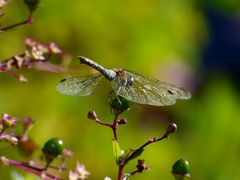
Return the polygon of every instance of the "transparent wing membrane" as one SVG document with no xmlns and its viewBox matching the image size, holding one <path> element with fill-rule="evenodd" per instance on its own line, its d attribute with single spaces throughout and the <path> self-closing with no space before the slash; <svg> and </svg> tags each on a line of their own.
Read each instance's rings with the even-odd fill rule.
<svg viewBox="0 0 240 180">
<path fill-rule="evenodd" d="M 112 85 L 115 92 L 116 93 L 121 96 L 126 98 L 134 102 L 142 104 L 146 104 L 158 106 L 170 105 L 175 104 L 177 98 L 178 99 L 188 99 L 191 97 L 190 93 L 183 89 L 171 84 L 164 82 L 158 80 L 153 78 L 141 75 L 131 71 L 125 70 L 123 70 L 125 74 L 124 73 L 124 78 L 123 80 L 123 76 L 116 76 L 116 78 L 112 81 Z M 131 80 L 129 84 L 129 79 Z"/>
<path fill-rule="evenodd" d="M 87 76 L 72 77 L 61 80 L 57 86 L 56 85 L 56 90 L 61 93 L 67 95 L 75 95 L 84 96 L 88 96 L 94 93 L 98 88 L 104 76 L 101 73 L 100 75 L 98 74 L 99 75 Z"/>
<path fill-rule="evenodd" d="M 62 80 L 56 87 L 57 91 L 63 94 L 68 95 L 72 95 L 87 96 L 92 94 L 98 87 L 104 77 L 112 83 L 113 90 L 116 94 L 121 96 L 131 101 L 142 104 L 146 104 L 158 106 L 162 106 L 175 104 L 177 99 L 191 99 L 191 94 L 187 91 L 182 88 L 175 86 L 175 85 L 160 81 L 156 79 L 133 72 L 128 70 L 118 69 L 111 70 L 107 69 L 93 61 L 87 58 L 83 57 L 79 57 L 81 63 L 85 64 L 93 68 L 101 73 L 100 75 L 89 76 L 85 77 L 72 77 Z"/>
</svg>

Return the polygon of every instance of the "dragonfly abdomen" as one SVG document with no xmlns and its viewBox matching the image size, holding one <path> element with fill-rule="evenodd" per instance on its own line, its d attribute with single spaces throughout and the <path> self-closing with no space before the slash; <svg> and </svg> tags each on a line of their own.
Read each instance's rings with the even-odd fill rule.
<svg viewBox="0 0 240 180">
<path fill-rule="evenodd" d="M 80 61 L 80 63 L 85 64 L 93 68 L 103 74 L 107 79 L 111 81 L 112 80 L 116 77 L 116 72 L 113 70 L 111 70 L 107 69 L 91 60 L 82 56 L 78 56 L 78 57 Z"/>
</svg>

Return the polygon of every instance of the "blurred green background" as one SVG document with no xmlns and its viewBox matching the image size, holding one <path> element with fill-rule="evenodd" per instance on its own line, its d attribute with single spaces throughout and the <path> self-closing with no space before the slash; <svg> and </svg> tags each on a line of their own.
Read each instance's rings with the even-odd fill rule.
<svg viewBox="0 0 240 180">
<path fill-rule="evenodd" d="M 74 167 L 76 161 L 83 163 L 91 174 L 89 179 L 103 179 L 108 176 L 116 180 L 117 168 L 112 151 L 112 133 L 110 129 L 98 125 L 86 117 L 88 110 L 95 110 L 102 121 L 111 122 L 113 118 L 107 100 L 110 87 L 107 83 L 94 95 L 87 97 L 75 97 L 65 96 L 56 92 L 54 88 L 60 79 L 69 75 L 83 75 L 90 71 L 88 67 L 80 64 L 76 56 L 80 55 L 90 58 L 108 68 L 125 68 L 185 87 L 193 94 L 191 100 L 185 101 L 178 101 L 176 105 L 167 107 L 157 107 L 134 104 L 131 110 L 123 115 L 128 121 L 127 125 L 120 127 L 118 132 L 119 142 L 122 149 L 135 148 L 144 143 L 151 137 L 161 137 L 170 121 L 178 124 L 178 131 L 168 139 L 148 147 L 140 157 L 151 167 L 150 171 L 135 175 L 130 179 L 174 179 L 170 173 L 172 164 L 180 158 L 187 158 L 190 163 L 192 180 L 236 180 L 240 178 L 239 164 L 240 152 L 240 138 L 239 67 L 239 57 L 240 37 L 238 32 L 227 34 L 229 29 L 240 30 L 238 11 L 240 4 L 236 1 L 209 1 L 173 0 L 141 0 L 115 1 L 105 0 L 101 1 L 93 0 L 70 1 L 56 0 L 42 0 L 41 5 L 34 15 L 34 24 L 20 27 L 0 35 L 0 60 L 24 52 L 24 38 L 30 37 L 44 43 L 55 42 L 71 56 L 72 60 L 71 66 L 78 69 L 74 73 L 60 74 L 54 74 L 25 69 L 21 71 L 29 80 L 25 85 L 4 73 L 0 73 L 0 112 L 10 114 L 16 117 L 31 117 L 37 121 L 30 134 L 40 147 L 49 138 L 57 136 L 63 139 L 66 147 L 70 148 L 76 155 L 68 161 L 70 169 Z M 7 15 L 1 18 L 1 27 L 23 20 L 27 16 L 28 12 L 22 1 L 13 1 L 2 10 Z M 24 160 L 13 148 L 6 148 L 6 144 L 2 143 L 0 154 L 13 159 Z M 10 174 L 13 169 L 23 174 L 19 169 L 0 166 L 0 179 L 11 179 Z M 125 172 L 134 171 L 136 164 L 135 160 L 126 167 Z M 228 41 L 220 41 L 221 37 Z M 35 179 L 33 175 L 28 179 Z M 221 26 L 222 20 L 226 23 Z"/>
</svg>

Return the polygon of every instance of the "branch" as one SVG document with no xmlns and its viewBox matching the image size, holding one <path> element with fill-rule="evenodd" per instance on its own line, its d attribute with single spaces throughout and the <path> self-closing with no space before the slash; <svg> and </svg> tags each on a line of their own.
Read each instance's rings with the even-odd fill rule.
<svg viewBox="0 0 240 180">
<path fill-rule="evenodd" d="M 49 173 L 46 171 L 44 171 L 45 169 L 40 168 L 29 165 L 26 163 L 20 162 L 13 160 L 7 159 L 6 157 L 2 156 L 0 159 L 0 161 L 4 164 L 8 166 L 12 166 L 17 167 L 21 169 L 25 170 L 31 173 L 41 177 L 44 176 L 45 176 L 51 179 L 56 180 L 64 180 L 62 179 L 61 178 Z"/>
</svg>

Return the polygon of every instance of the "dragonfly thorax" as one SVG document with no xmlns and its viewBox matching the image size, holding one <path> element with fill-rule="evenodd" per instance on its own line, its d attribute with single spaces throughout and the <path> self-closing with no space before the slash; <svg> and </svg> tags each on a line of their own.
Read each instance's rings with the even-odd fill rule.
<svg viewBox="0 0 240 180">
<path fill-rule="evenodd" d="M 122 86 L 127 87 L 127 88 L 132 86 L 134 81 L 134 78 L 130 76 L 128 76 L 126 72 L 122 69 L 117 69 L 113 70 L 116 72 L 116 78 L 119 85 Z"/>
</svg>

